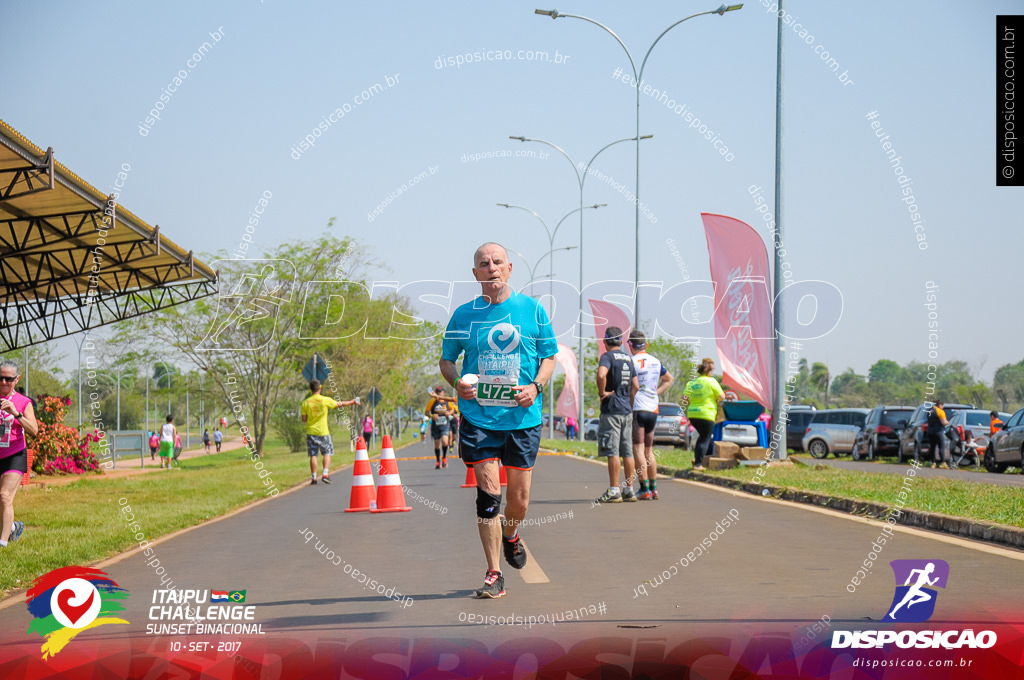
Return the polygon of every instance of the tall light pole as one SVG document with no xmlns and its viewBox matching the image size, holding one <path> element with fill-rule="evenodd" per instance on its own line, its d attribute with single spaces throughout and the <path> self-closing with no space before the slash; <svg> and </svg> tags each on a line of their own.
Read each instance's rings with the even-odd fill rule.
<svg viewBox="0 0 1024 680">
<path fill-rule="evenodd" d="M 523 136 L 512 136 L 508 138 L 524 142 L 538 142 L 553 148 L 569 161 L 576 175 L 579 188 L 579 241 L 580 251 L 579 274 L 579 311 L 582 316 L 583 309 L 583 191 L 589 168 L 597 157 L 608 148 L 617 144 L 629 141 L 639 141 L 643 139 L 650 139 L 654 135 L 646 135 L 641 137 L 624 138 L 607 144 L 595 153 L 587 164 L 580 169 L 567 152 L 557 145 L 545 140 L 530 138 Z M 583 331 L 581 323 L 578 342 L 579 384 L 578 426 L 581 434 L 584 430 L 584 381 L 585 377 L 583 347 Z"/>
<path fill-rule="evenodd" d="M 190 420 L 189 387 L 188 376 L 187 373 L 185 377 L 186 397 L 186 408 L 185 431 L 186 436 L 185 439 L 185 447 L 186 449 L 190 447 L 190 437 L 189 430 Z"/>
<path fill-rule="evenodd" d="M 558 230 L 563 222 L 571 215 L 584 209 L 598 209 L 608 204 L 597 204 L 574 209 L 561 218 L 552 231 L 537 212 L 522 206 L 499 203 L 496 205 L 511 209 L 519 209 L 530 213 L 542 224 L 549 238 L 549 257 L 554 250 L 554 240 Z M 549 438 L 554 439 L 554 375 L 553 372 L 549 384 Z M 553 256 L 549 260 L 549 297 L 553 303 Z M 534 278 L 533 272 L 531 272 L 531 283 Z M 568 251 L 573 248 L 563 248 Z"/>
<path fill-rule="evenodd" d="M 536 278 L 536 268 L 545 257 L 549 257 L 549 263 L 553 261 L 553 253 L 558 250 L 571 250 L 577 248 L 577 246 L 569 246 L 550 250 L 539 258 L 531 269 L 527 258 L 522 253 L 514 249 L 508 248 L 514 253 L 522 259 L 530 270 L 530 278 L 526 285 L 531 285 Z M 549 438 L 554 439 L 554 402 L 553 393 L 554 375 L 549 380 Z M 549 265 L 549 297 L 553 297 L 553 272 Z M 506 207 L 520 207 L 503 204 L 497 204 Z"/>
<path fill-rule="evenodd" d="M 634 196 L 635 208 L 635 281 L 636 285 L 634 312 L 634 328 L 640 328 L 639 281 L 640 259 L 639 201 L 640 141 L 640 99 L 643 72 L 650 54 L 664 35 L 683 22 L 698 16 L 714 14 L 723 15 L 727 12 L 741 9 L 743 4 L 731 5 L 723 5 L 716 9 L 691 15 L 672 24 L 659 35 L 647 50 L 638 73 L 631 53 L 622 41 L 610 28 L 597 21 L 581 15 L 561 14 L 556 9 L 550 10 L 535 9 L 535 14 L 549 16 L 553 19 L 564 17 L 580 19 L 600 27 L 612 36 L 625 51 L 633 71 L 636 94 L 636 138 L 636 178 L 636 184 Z"/>
<path fill-rule="evenodd" d="M 79 435 L 81 435 L 83 423 L 82 416 L 82 382 L 81 359 L 81 352 L 85 341 L 88 341 L 88 333 L 84 332 L 80 340 L 76 341 L 78 348 L 78 426 Z"/>
<path fill-rule="evenodd" d="M 171 392 L 171 369 L 170 364 L 163 360 L 157 360 L 156 363 L 159 364 L 163 364 L 165 368 L 165 376 L 167 379 L 169 393 L 168 394 L 168 404 L 167 415 L 172 415 L 171 404 L 172 395 Z"/>
<path fill-rule="evenodd" d="M 783 158 L 782 154 L 783 132 L 784 25 L 783 18 L 786 14 L 783 7 L 785 0 L 778 0 L 779 4 L 778 16 L 776 114 L 775 177 L 775 238 L 773 243 L 774 259 L 774 317 L 775 389 L 772 399 L 772 441 L 780 442 L 778 450 L 778 458 L 783 460 L 787 458 L 786 436 L 788 419 L 784 371 L 785 361 L 785 348 L 782 338 L 782 321 L 783 317 L 779 294 L 784 284 L 780 246 L 783 242 L 783 208 L 782 201 L 783 179 Z"/>
</svg>

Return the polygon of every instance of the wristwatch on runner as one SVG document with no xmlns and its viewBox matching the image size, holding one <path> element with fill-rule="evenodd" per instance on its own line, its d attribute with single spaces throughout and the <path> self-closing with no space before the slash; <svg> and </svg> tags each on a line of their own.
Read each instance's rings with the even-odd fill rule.
<svg viewBox="0 0 1024 680">
<path fill-rule="evenodd" d="M 535 381 L 531 383 L 534 386 L 537 391 L 538 396 L 542 394 L 543 390 L 543 386 L 539 382 Z"/>
</svg>

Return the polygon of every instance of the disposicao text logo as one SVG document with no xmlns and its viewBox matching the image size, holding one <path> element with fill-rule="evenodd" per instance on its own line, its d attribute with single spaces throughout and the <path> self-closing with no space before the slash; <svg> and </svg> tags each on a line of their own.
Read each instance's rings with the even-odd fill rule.
<svg viewBox="0 0 1024 680">
<path fill-rule="evenodd" d="M 929 620 L 934 612 L 937 601 L 938 592 L 935 588 L 946 588 L 949 575 L 949 566 L 947 562 L 937 559 L 912 560 L 908 559 L 889 562 L 895 577 L 896 585 L 893 599 L 882 622 L 895 623 L 919 623 Z M 895 628 L 883 630 L 861 630 L 857 631 L 833 630 L 831 648 L 880 649 L 891 643 L 902 649 L 912 648 L 931 649 L 991 648 L 997 641 L 996 633 L 990 630 L 975 631 L 971 629 L 957 630 L 901 630 Z"/>
<path fill-rule="evenodd" d="M 890 561 L 897 583 L 893 600 L 883 621 L 906 623 L 927 621 L 933 615 L 938 594 L 934 587 L 946 589 L 949 573 L 949 566 L 947 562 L 938 559 L 916 560 L 907 559 Z"/>
<path fill-rule="evenodd" d="M 128 621 L 109 615 L 125 610 L 122 601 L 130 595 L 104 572 L 98 569 L 74 566 L 66 566 L 52 571 L 37 578 L 27 592 L 27 607 L 30 614 L 34 617 L 26 633 L 35 633 L 45 638 L 41 650 L 43 659 L 56 655 L 80 632 L 106 624 L 128 624 Z"/>
</svg>

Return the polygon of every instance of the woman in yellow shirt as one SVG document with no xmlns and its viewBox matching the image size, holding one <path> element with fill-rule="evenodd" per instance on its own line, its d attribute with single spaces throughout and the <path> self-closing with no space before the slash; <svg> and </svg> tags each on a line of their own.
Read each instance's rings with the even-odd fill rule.
<svg viewBox="0 0 1024 680">
<path fill-rule="evenodd" d="M 713 431 L 719 406 L 724 399 L 724 393 L 718 381 L 711 376 L 714 366 L 714 360 L 705 357 L 698 368 L 698 377 L 686 384 L 683 401 L 687 404 L 687 417 L 698 433 L 699 437 L 694 450 L 694 461 L 693 470 L 700 471 L 705 469 L 703 465 L 704 459 L 710 456 L 710 451 L 713 439 Z"/>
</svg>

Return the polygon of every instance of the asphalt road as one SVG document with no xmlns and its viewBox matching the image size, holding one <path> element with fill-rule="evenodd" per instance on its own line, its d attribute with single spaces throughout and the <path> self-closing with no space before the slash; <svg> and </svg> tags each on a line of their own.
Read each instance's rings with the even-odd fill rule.
<svg viewBox="0 0 1024 680">
<path fill-rule="evenodd" d="M 505 568 L 507 596 L 498 600 L 476 600 L 470 594 L 483 580 L 485 565 L 477 534 L 474 489 L 460 489 L 466 470 L 456 458 L 447 469 L 434 470 L 433 461 L 410 458 L 431 455 L 429 447 L 418 443 L 400 452 L 400 473 L 411 512 L 379 514 L 344 512 L 349 500 L 351 469 L 336 470 L 333 485 L 305 486 L 219 521 L 212 522 L 154 545 L 155 555 L 177 589 L 244 590 L 266 635 L 297 637 L 392 635 L 487 640 L 543 635 L 644 635 L 653 627 L 664 632 L 781 624 L 795 630 L 826 615 L 833 621 L 863 622 L 883 617 L 894 593 L 894 579 L 887 562 L 896 559 L 943 559 L 950 564 L 950 577 L 933 621 L 1013 622 L 1024 607 L 1024 592 L 1014 586 L 1024 566 L 1024 553 L 900 527 L 878 555 L 870 574 L 852 594 L 846 587 L 870 552 L 881 523 L 679 480 L 660 480 L 661 501 L 594 505 L 607 482 L 605 466 L 571 456 L 542 456 L 536 468 L 529 517 L 534 523 L 521 529 L 531 560 L 522 572 Z M 131 593 L 125 614 L 130 626 L 103 626 L 81 634 L 98 641 L 132 637 L 145 638 L 155 591 L 163 587 L 148 559 L 137 552 L 102 568 Z M 0 657 L 39 639 L 21 634 L 29 622 L 23 604 L 0 609 L 0 630 L 6 631 Z M 513 627 L 475 623 L 477 616 L 554 617 L 583 608 L 583 621 Z M 369 589 L 344 569 L 347 563 L 385 587 L 385 596 Z M 718 533 L 704 554 L 687 557 L 712 531 Z M 388 599 L 387 590 L 410 599 Z"/>
</svg>

